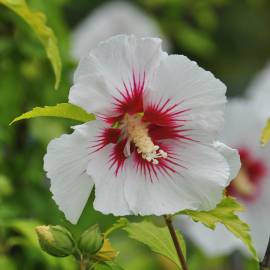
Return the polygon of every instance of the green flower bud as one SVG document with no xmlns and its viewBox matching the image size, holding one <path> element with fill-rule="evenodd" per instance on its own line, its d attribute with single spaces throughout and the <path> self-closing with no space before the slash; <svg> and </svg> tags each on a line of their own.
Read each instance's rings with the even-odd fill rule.
<svg viewBox="0 0 270 270">
<path fill-rule="evenodd" d="M 74 253 L 76 245 L 72 235 L 67 229 L 61 226 L 53 226 L 51 225 L 47 226 L 44 225 L 36 227 L 36 232 L 38 236 L 39 242 L 42 249 L 47 253 L 53 256 L 58 257 L 65 257 L 70 255 Z"/>
<path fill-rule="evenodd" d="M 88 254 L 94 254 L 98 252 L 102 247 L 103 246 L 104 238 L 101 233 L 98 225 L 97 224 L 87 229 L 89 230 L 84 231 L 80 237 L 78 244 L 78 246 L 81 251 L 82 252 Z"/>
</svg>

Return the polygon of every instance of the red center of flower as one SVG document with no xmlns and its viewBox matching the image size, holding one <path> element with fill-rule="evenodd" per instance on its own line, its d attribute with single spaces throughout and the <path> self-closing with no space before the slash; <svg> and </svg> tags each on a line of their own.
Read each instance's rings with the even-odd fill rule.
<svg viewBox="0 0 270 270">
<path fill-rule="evenodd" d="M 123 89 L 118 89 L 120 96 L 114 99 L 112 116 L 102 116 L 103 120 L 110 124 L 111 128 L 104 129 L 99 137 L 95 146 L 95 151 L 99 150 L 111 143 L 115 144 L 109 158 L 110 168 L 114 170 L 116 175 L 123 167 L 127 158 L 134 158 L 136 170 L 142 172 L 145 176 L 149 176 L 151 180 L 160 173 L 171 175 L 171 173 L 177 173 L 178 168 L 182 167 L 178 154 L 174 152 L 174 142 L 179 140 L 183 143 L 186 141 L 194 141 L 187 133 L 191 130 L 183 128 L 187 120 L 184 114 L 190 110 L 181 107 L 181 103 L 174 103 L 169 99 L 161 99 L 157 102 L 144 102 L 146 94 L 145 91 L 145 85 L 146 77 L 145 73 L 141 76 L 137 76 L 133 73 L 132 79 L 129 83 L 123 82 Z"/>
<path fill-rule="evenodd" d="M 238 175 L 231 183 L 227 189 L 227 193 L 232 196 L 240 198 L 246 201 L 253 201 L 257 198 L 260 193 L 262 181 L 267 173 L 267 169 L 265 165 L 263 160 L 255 158 L 249 150 L 243 147 L 238 149 L 240 155 L 242 166 Z"/>
</svg>

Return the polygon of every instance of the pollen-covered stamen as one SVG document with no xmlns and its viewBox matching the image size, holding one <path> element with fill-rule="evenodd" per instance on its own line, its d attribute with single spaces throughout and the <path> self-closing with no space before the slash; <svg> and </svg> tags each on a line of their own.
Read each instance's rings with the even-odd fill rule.
<svg viewBox="0 0 270 270">
<path fill-rule="evenodd" d="M 129 141 L 133 142 L 136 148 L 136 150 L 140 155 L 141 153 L 142 158 L 154 164 L 158 164 L 159 163 L 158 158 L 165 158 L 167 157 L 167 153 L 161 149 L 160 148 L 159 146 L 154 144 L 151 138 L 148 133 L 148 124 L 142 121 L 142 116 L 139 114 L 132 115 L 126 114 L 123 119 L 122 126 L 125 130 Z"/>
</svg>

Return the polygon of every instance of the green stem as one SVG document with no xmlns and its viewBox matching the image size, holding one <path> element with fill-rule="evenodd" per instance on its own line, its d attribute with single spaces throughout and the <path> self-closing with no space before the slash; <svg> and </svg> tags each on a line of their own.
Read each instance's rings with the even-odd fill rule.
<svg viewBox="0 0 270 270">
<path fill-rule="evenodd" d="M 188 270 L 188 267 L 186 263 L 185 258 L 181 249 L 176 233 L 174 228 L 172 222 L 171 216 L 167 215 L 164 215 L 165 222 L 168 228 L 172 239 L 178 256 L 180 263 L 182 267 L 182 270 Z"/>
<path fill-rule="evenodd" d="M 105 238 L 106 238 L 112 233 L 116 230 L 121 229 L 119 228 L 123 228 L 127 226 L 127 224 L 119 223 L 120 224 L 116 224 L 112 227 L 107 230 L 104 234 Z"/>
</svg>

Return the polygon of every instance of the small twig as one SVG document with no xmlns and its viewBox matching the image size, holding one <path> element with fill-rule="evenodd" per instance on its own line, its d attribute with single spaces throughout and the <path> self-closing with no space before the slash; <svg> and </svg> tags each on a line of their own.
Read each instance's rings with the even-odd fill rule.
<svg viewBox="0 0 270 270">
<path fill-rule="evenodd" d="M 182 251 L 176 234 L 175 230 L 173 226 L 171 217 L 167 215 L 164 215 L 164 218 L 174 244 L 178 257 L 183 270 L 188 270 L 188 267 L 186 263 L 185 258 Z"/>
<path fill-rule="evenodd" d="M 270 268 L 270 237 L 269 240 L 266 252 L 264 257 L 261 263 L 260 264 L 260 270 L 269 270 Z"/>
</svg>

